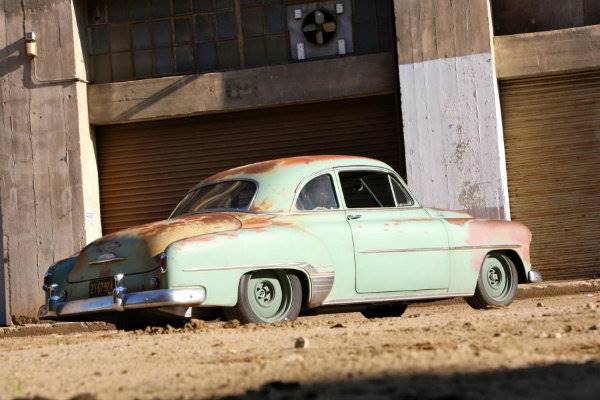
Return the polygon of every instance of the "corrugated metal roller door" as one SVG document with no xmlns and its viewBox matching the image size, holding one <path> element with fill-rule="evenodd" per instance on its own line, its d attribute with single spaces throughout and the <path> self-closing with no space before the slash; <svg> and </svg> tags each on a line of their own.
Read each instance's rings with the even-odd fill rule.
<svg viewBox="0 0 600 400">
<path fill-rule="evenodd" d="M 501 82 L 501 96 L 505 138 L 509 189 L 512 218 L 526 223 L 533 232 L 532 261 L 549 279 L 564 279 L 594 277 L 600 276 L 600 71 L 586 73 Z"/>
<path fill-rule="evenodd" d="M 219 171 L 248 163 L 281 157 L 311 154 L 345 154 L 370 156 L 384 161 L 397 168 L 401 165 L 401 135 L 397 128 L 395 96 L 391 95 L 313 104 L 143 123 L 99 127 L 96 132 L 100 179 L 101 205 L 104 234 L 142 223 L 166 218 L 184 193 L 205 177 Z"/>
</svg>

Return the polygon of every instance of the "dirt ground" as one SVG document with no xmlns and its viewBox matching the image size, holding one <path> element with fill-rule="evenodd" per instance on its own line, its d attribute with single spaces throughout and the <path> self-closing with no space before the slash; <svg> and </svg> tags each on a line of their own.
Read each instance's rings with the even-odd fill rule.
<svg viewBox="0 0 600 400">
<path fill-rule="evenodd" d="M 303 317 L 296 321 L 274 326 L 240 325 L 233 323 L 199 321 L 183 329 L 150 329 L 146 332 L 113 330 L 81 333 L 56 333 L 36 336 L 0 338 L 0 399 L 29 398 L 72 399 L 199 399 L 203 398 L 276 399 L 476 399 L 535 399 L 600 399 L 600 290 L 590 293 L 518 300 L 506 309 L 475 311 L 462 302 L 411 306 L 403 317 L 367 321 L 360 313 L 337 314 Z M 295 349 L 297 338 L 304 338 L 307 346 Z"/>
</svg>

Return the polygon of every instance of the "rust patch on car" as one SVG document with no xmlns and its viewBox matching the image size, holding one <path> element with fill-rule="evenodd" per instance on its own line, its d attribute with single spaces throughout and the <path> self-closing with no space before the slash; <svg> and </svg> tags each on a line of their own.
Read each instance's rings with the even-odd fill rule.
<svg viewBox="0 0 600 400">
<path fill-rule="evenodd" d="M 472 219 L 468 224 L 468 236 L 467 243 L 471 245 L 485 245 L 496 246 L 509 245 L 520 246 L 514 249 L 526 263 L 530 264 L 530 253 L 529 249 L 532 237 L 529 229 L 521 223 L 513 221 L 493 220 L 482 220 Z"/>
<path fill-rule="evenodd" d="M 260 204 L 256 204 L 251 207 L 250 211 L 266 211 L 271 209 L 272 208 L 272 204 L 271 202 L 267 200 L 263 200 Z"/>
<path fill-rule="evenodd" d="M 74 267 L 67 277 L 70 282 L 88 279 L 97 274 L 97 268 L 89 263 L 95 261 L 103 253 L 102 247 L 117 240 L 121 243 L 123 249 L 137 249 L 137 254 L 133 256 L 125 254 L 121 254 L 120 250 L 115 251 L 115 255 L 122 256 L 129 260 L 125 265 L 121 264 L 121 268 L 132 269 L 143 269 L 150 270 L 156 267 L 155 263 L 147 261 L 162 252 L 171 244 L 177 241 L 208 234 L 235 230 L 241 228 L 241 222 L 234 216 L 227 213 L 212 213 L 208 214 L 198 214 L 185 216 L 174 219 L 155 222 L 127 229 L 107 235 L 91 243 L 81 252 Z"/>
<path fill-rule="evenodd" d="M 313 162 L 322 161 L 329 161 L 343 159 L 361 159 L 365 160 L 369 158 L 358 156 L 332 155 L 317 155 L 315 156 L 302 156 L 278 159 L 260 162 L 230 169 L 211 176 L 206 179 L 207 182 L 214 182 L 241 175 L 254 175 L 268 173 L 280 167 L 291 167 L 301 165 L 307 165 Z"/>
<path fill-rule="evenodd" d="M 529 229 L 522 224 L 514 221 L 490 220 L 472 220 L 468 225 L 468 243 L 472 245 L 493 244 L 511 244 L 528 246 L 531 239 L 531 235 Z"/>
<path fill-rule="evenodd" d="M 287 158 L 279 160 L 279 165 L 284 166 L 290 166 L 303 165 L 301 164 L 307 165 L 313 162 L 322 161 L 330 161 L 343 159 L 347 160 L 356 159 L 360 159 L 365 160 L 369 158 L 358 156 L 336 155 L 316 155 L 314 156 L 303 156 Z"/>
<path fill-rule="evenodd" d="M 275 217 L 273 215 L 263 214 L 251 214 L 239 217 L 242 225 L 241 226 L 242 229 L 249 229 L 264 228 L 272 225 L 272 221 Z"/>
<path fill-rule="evenodd" d="M 468 223 L 468 222 L 474 220 L 471 218 L 447 218 L 448 223 L 455 225 L 463 226 Z"/>
</svg>

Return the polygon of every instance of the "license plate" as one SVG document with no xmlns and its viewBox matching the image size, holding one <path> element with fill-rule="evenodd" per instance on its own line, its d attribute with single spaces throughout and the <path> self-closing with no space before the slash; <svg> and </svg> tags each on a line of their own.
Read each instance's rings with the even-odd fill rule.
<svg viewBox="0 0 600 400">
<path fill-rule="evenodd" d="M 114 280 L 113 276 L 108 278 L 104 278 L 93 280 L 89 283 L 89 297 L 98 297 L 111 295 L 114 288 Z"/>
</svg>

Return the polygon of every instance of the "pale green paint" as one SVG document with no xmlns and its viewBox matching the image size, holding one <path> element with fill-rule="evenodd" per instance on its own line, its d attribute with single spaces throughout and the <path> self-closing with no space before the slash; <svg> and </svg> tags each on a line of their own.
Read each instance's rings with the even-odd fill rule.
<svg viewBox="0 0 600 400">
<path fill-rule="evenodd" d="M 204 286 L 208 292 L 204 306 L 232 306 L 236 304 L 239 280 L 245 274 L 261 268 L 282 268 L 295 270 L 310 280 L 311 274 L 299 264 L 311 265 L 315 274 L 335 272 L 335 280 L 325 304 L 457 296 L 471 295 L 474 291 L 479 268 L 477 261 L 493 248 L 514 248 L 524 260 L 527 243 L 494 238 L 493 231 L 476 239 L 484 244 L 474 243 L 469 231 L 471 225 L 485 223 L 478 220 L 469 220 L 462 224 L 448 222 L 446 218 L 470 218 L 462 212 L 447 212 L 422 208 L 417 203 L 413 206 L 374 210 L 345 210 L 336 168 L 366 167 L 383 169 L 395 174 L 389 166 L 378 161 L 360 158 L 308 161 L 289 166 L 284 162 L 276 162 L 274 167 L 265 172 L 244 172 L 240 169 L 211 178 L 201 184 L 230 179 L 253 179 L 259 186 L 253 205 L 262 205 L 262 212 L 234 212 L 226 214 L 242 220 L 250 216 L 272 218 L 266 226 L 255 228 L 241 228 L 235 224 L 223 231 L 199 235 L 173 242 L 165 250 L 168 256 L 168 271 L 162 276 L 155 271 L 125 277 L 124 283 L 131 291 L 147 289 L 152 276 L 161 276 L 161 288 Z M 333 211 L 295 212 L 293 206 L 296 193 L 311 178 L 325 172 L 332 174 L 342 209 Z M 61 289 L 67 289 L 70 299 L 87 297 L 88 282 L 66 284 L 65 278 L 73 264 L 72 260 L 55 265 L 55 278 Z M 361 219 L 348 221 L 346 214 L 361 214 Z M 125 273 L 133 267 L 124 263 L 122 268 Z M 524 262 L 527 272 L 531 266 Z M 515 229 L 525 229 L 515 224 Z M 488 241 L 491 246 L 483 248 Z"/>
<path fill-rule="evenodd" d="M 449 287 L 450 271 L 450 259 L 448 251 L 448 239 L 442 220 L 432 219 L 425 209 L 415 207 L 381 210 L 350 210 L 349 215 L 361 215 L 360 219 L 349 220 L 354 240 L 356 267 L 356 285 L 358 293 L 394 292 L 418 289 L 438 289 L 446 291 Z"/>
</svg>

